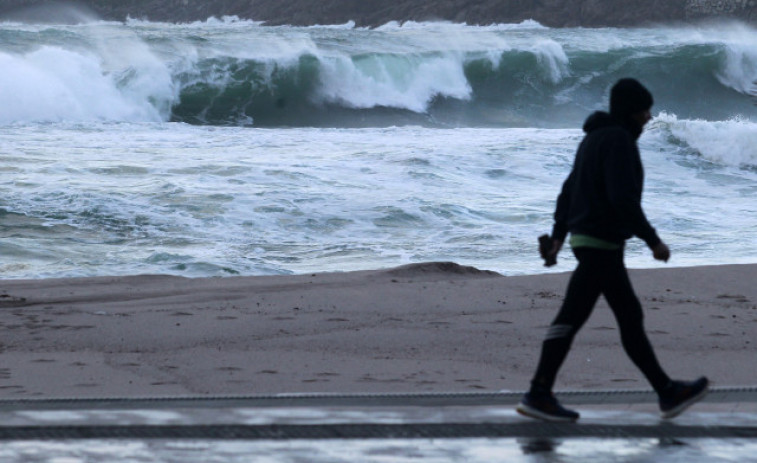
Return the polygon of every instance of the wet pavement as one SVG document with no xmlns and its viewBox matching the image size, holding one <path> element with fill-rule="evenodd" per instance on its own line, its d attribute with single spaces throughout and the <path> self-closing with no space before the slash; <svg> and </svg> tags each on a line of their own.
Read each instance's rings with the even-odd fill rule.
<svg viewBox="0 0 757 463">
<path fill-rule="evenodd" d="M 599 391 L 561 394 L 561 399 L 583 413 L 580 422 L 573 424 L 544 423 L 521 417 L 513 409 L 521 393 L 354 395 L 290 395 L 259 397 L 123 398 L 76 400 L 0 400 L 0 462 L 251 462 L 377 462 L 614 462 L 757 462 L 757 388 L 720 388 L 673 421 L 660 420 L 651 391 Z"/>
</svg>

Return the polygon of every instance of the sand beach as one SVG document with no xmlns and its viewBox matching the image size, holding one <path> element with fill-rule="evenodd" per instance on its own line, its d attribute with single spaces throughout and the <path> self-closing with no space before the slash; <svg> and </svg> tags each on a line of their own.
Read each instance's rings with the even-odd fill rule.
<svg viewBox="0 0 757 463">
<path fill-rule="evenodd" d="M 151 397 L 186 395 L 243 395 L 289 393 L 394 393 L 522 390 L 527 387 L 544 331 L 558 308 L 570 273 L 509 277 L 451 263 L 430 262 L 374 271 L 277 276 L 190 279 L 156 275 L 3 281 L 0 285 L 0 325 L 3 329 L 0 398 Z M 645 309 L 647 330 L 664 367 L 677 379 L 707 374 L 717 387 L 757 384 L 757 358 L 754 353 L 757 330 L 757 264 L 701 267 L 631 270 L 631 276 Z M 624 354 L 611 313 L 602 299 L 576 341 L 558 380 L 557 389 L 648 389 L 648 385 Z"/>
</svg>

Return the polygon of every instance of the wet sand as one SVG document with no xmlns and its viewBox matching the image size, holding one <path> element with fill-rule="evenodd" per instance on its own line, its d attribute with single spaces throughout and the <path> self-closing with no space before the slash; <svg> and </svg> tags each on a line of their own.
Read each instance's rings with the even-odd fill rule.
<svg viewBox="0 0 757 463">
<path fill-rule="evenodd" d="M 522 390 L 527 387 L 545 330 L 559 306 L 570 273 L 509 277 L 448 263 L 426 263 L 384 270 L 310 275 L 192 279 L 168 276 L 144 276 L 5 281 L 0 284 L 0 315 L 2 362 L 0 369 L 0 399 L 73 397 L 268 394 L 282 393 L 459 392 Z M 674 378 L 691 378 L 706 373 L 716 386 L 757 385 L 757 288 L 757 264 L 704 267 L 631 270 L 631 276 L 646 313 L 647 330 L 663 365 Z M 557 389 L 648 389 L 647 383 L 623 353 L 614 319 L 602 300 L 578 337 L 558 380 Z"/>
</svg>

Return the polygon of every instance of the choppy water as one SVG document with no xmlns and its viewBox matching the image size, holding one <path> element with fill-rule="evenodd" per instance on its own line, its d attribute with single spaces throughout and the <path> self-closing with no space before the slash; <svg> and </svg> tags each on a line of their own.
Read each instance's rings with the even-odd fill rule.
<svg viewBox="0 0 757 463">
<path fill-rule="evenodd" d="M 380 268 L 427 260 L 449 260 L 510 274 L 543 272 L 534 249 L 536 236 L 550 229 L 554 200 L 569 169 L 584 116 L 606 106 L 608 89 L 618 77 L 639 77 L 655 93 L 654 119 L 639 142 L 647 169 L 645 205 L 650 219 L 673 250 L 672 266 L 757 261 L 757 108 L 753 94 L 757 71 L 757 29 L 736 23 L 686 28 L 608 29 L 548 29 L 533 23 L 480 27 L 449 24 L 391 24 L 372 30 L 351 27 L 266 27 L 250 21 L 211 21 L 181 25 L 133 21 L 125 24 L 96 22 L 71 26 L 0 23 L 0 278 L 163 273 L 195 276 L 272 274 Z M 630 243 L 629 266 L 656 266 L 638 239 Z"/>
</svg>

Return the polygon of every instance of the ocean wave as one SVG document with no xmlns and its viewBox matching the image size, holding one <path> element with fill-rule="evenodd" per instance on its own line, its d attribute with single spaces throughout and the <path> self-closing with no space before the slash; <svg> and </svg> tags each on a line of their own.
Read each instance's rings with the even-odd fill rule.
<svg viewBox="0 0 757 463">
<path fill-rule="evenodd" d="M 132 68 L 121 74 L 123 85 L 113 76 L 104 75 L 98 58 L 89 55 L 59 48 L 46 46 L 23 56 L 19 56 L 0 52 L 0 68 L 5 69 L 0 79 L 0 101 L 4 110 L 0 113 L 0 124 L 22 121 L 106 120 L 113 121 L 161 121 L 166 116 L 160 113 L 160 106 L 151 97 L 151 91 L 143 83 L 155 84 L 155 80 L 142 83 L 146 76 Z M 153 72 L 153 79 L 157 79 Z"/>
<path fill-rule="evenodd" d="M 682 146 L 704 159 L 710 162 L 722 165 L 751 168 L 757 168 L 757 122 L 736 118 L 724 121 L 682 120 L 674 115 L 663 113 L 655 118 L 653 125 L 666 134 L 674 145 Z"/>
<path fill-rule="evenodd" d="M 8 71 L 0 79 L 1 124 L 28 121 L 171 121 L 213 125 L 294 126 L 381 126 L 404 125 L 491 127 L 575 127 L 589 112 L 606 107 L 608 87 L 618 78 L 633 75 L 643 80 L 656 95 L 655 109 L 686 119 L 721 120 L 757 118 L 757 110 L 751 96 L 757 76 L 757 31 L 747 26 L 731 29 L 712 40 L 705 31 L 693 29 L 603 30 L 552 30 L 531 22 L 481 27 L 444 23 L 388 24 L 376 29 L 360 29 L 349 23 L 338 27 L 263 27 L 257 22 L 226 18 L 185 25 L 172 25 L 132 20 L 123 25 L 100 23 L 78 26 L 40 26 L 37 35 L 28 26 L 0 25 L 0 64 Z"/>
<path fill-rule="evenodd" d="M 579 125 L 588 112 L 605 107 L 607 90 L 614 81 L 626 75 L 644 75 L 647 84 L 657 96 L 656 110 L 670 112 L 685 118 L 723 120 L 738 116 L 749 118 L 757 116 L 747 83 L 757 71 L 750 68 L 757 61 L 742 57 L 743 67 L 729 66 L 729 50 L 708 45 L 683 47 L 663 55 L 632 49 L 609 54 L 569 54 L 554 41 L 540 41 L 526 49 L 474 52 L 435 52 L 415 54 L 371 53 L 349 56 L 301 55 L 296 62 L 278 63 L 223 58 L 200 63 L 182 78 L 180 101 L 173 109 L 174 121 L 209 124 L 238 124 L 244 121 L 256 126 L 283 125 L 360 126 L 412 124 L 450 126 L 497 126 L 566 127 Z M 682 80 L 671 80 L 673 74 Z"/>
</svg>

